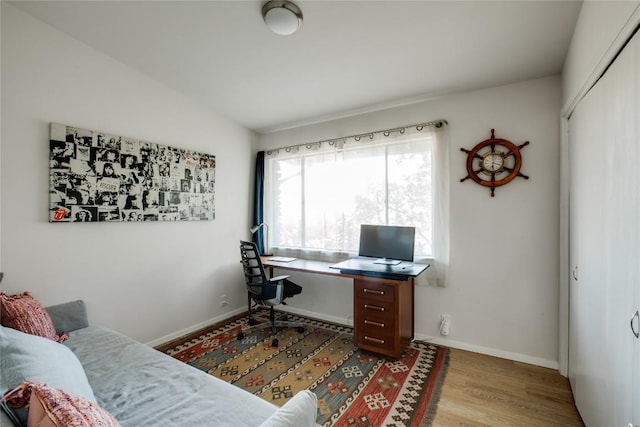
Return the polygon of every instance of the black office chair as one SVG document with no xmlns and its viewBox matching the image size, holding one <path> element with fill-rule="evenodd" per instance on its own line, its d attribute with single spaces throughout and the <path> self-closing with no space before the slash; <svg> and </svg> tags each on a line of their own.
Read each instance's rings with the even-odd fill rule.
<svg viewBox="0 0 640 427">
<path fill-rule="evenodd" d="M 248 293 L 249 319 L 249 327 L 242 330 L 237 337 L 241 341 L 245 334 L 255 329 L 264 328 L 268 326 L 272 328 L 273 337 L 271 345 L 274 347 L 278 347 L 277 331 L 277 327 L 296 327 L 298 332 L 304 332 L 304 324 L 300 322 L 295 322 L 286 320 L 286 314 L 282 317 L 276 318 L 274 307 L 281 304 L 285 304 L 284 299 L 290 296 L 291 292 L 285 292 L 285 280 L 290 276 L 284 275 L 271 278 L 267 278 L 257 247 L 254 242 L 240 241 L 240 249 L 246 285 Z M 258 324 L 252 315 L 252 311 L 259 306 L 264 306 L 269 307 L 269 321 Z M 300 289 L 297 285 L 293 285 L 298 289 L 292 293 L 299 293 Z"/>
</svg>

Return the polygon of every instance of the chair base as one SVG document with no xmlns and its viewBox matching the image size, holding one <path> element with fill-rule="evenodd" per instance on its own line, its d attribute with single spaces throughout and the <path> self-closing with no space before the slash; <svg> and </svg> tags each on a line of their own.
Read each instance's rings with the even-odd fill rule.
<svg viewBox="0 0 640 427">
<path fill-rule="evenodd" d="M 269 313 L 270 320 L 261 323 L 255 324 L 255 320 L 251 315 L 251 311 L 249 314 L 249 321 L 248 319 L 249 326 L 242 329 L 237 335 L 237 340 L 242 340 L 246 334 L 254 330 L 261 329 L 271 328 L 273 338 L 271 344 L 272 347 L 278 347 L 279 343 L 276 336 L 279 328 L 281 330 L 292 327 L 295 327 L 299 333 L 303 333 L 305 329 L 304 323 L 295 321 L 283 320 L 279 320 L 275 318 L 275 312 L 272 308 Z M 283 317 L 287 317 L 287 313 L 283 313 Z"/>
</svg>

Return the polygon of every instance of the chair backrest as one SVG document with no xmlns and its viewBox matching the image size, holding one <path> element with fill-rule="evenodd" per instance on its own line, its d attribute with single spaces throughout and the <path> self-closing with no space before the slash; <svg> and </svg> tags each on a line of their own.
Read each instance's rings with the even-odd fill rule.
<svg viewBox="0 0 640 427">
<path fill-rule="evenodd" d="M 255 299 L 272 298 L 274 297 L 271 295 L 265 295 L 265 291 L 264 286 L 270 284 L 260 258 L 259 252 L 255 243 L 240 240 L 240 250 L 244 273 L 247 290 Z M 270 288 L 267 294 L 272 294 L 273 292 Z"/>
</svg>

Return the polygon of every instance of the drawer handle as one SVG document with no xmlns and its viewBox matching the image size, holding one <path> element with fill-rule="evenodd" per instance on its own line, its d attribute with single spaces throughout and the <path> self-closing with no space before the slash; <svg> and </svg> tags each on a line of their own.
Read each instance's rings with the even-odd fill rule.
<svg viewBox="0 0 640 427">
<path fill-rule="evenodd" d="M 364 340 L 367 341 L 371 341 L 380 344 L 384 344 L 385 342 L 385 341 L 380 339 L 367 336 L 364 336 Z"/>
<path fill-rule="evenodd" d="M 383 328 L 385 327 L 385 324 L 383 323 L 367 320 L 364 320 L 364 323 L 368 325 L 372 325 Z"/>
<path fill-rule="evenodd" d="M 369 309 L 371 309 L 383 312 L 385 311 L 385 308 L 383 307 L 376 306 L 374 305 L 364 304 L 364 308 Z"/>
<path fill-rule="evenodd" d="M 385 293 L 384 291 L 376 290 L 375 290 L 364 288 L 363 291 L 365 293 L 369 293 L 379 295 L 384 295 Z"/>
</svg>

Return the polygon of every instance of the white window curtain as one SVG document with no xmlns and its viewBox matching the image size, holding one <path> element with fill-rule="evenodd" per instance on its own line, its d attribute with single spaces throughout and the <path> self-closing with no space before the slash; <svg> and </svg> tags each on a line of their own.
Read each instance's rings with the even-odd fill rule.
<svg viewBox="0 0 640 427">
<path fill-rule="evenodd" d="M 425 276 L 430 285 L 443 287 L 446 286 L 449 267 L 450 240 L 449 223 L 449 187 L 450 183 L 449 162 L 449 149 L 448 132 L 446 126 L 432 127 L 432 132 L 434 140 L 434 172 L 434 184 L 433 188 L 434 194 L 434 253 L 431 262 L 431 268 L 427 269 Z"/>
<path fill-rule="evenodd" d="M 360 223 L 379 224 L 412 225 L 416 227 L 416 262 L 426 262 L 432 265 L 423 275 L 428 284 L 435 286 L 445 286 L 449 261 L 449 156 L 446 121 L 429 123 L 277 149 L 266 152 L 265 167 L 265 219 L 271 227 L 269 249 L 277 255 L 334 262 L 357 256 Z"/>
</svg>

